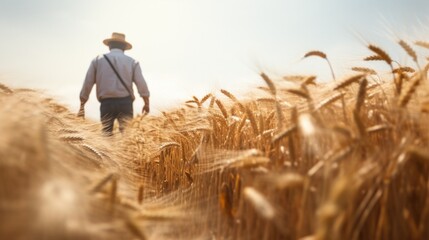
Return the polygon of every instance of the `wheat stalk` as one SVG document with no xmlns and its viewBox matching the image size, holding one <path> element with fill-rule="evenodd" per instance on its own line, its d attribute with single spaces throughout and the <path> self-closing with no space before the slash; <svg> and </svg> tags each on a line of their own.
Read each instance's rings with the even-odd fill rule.
<svg viewBox="0 0 429 240">
<path fill-rule="evenodd" d="M 281 103 L 280 105 L 279 101 L 276 101 L 276 111 L 277 121 L 278 119 L 277 124 L 278 128 L 281 129 L 283 128 L 284 120 L 285 118 L 282 110 Z"/>
<path fill-rule="evenodd" d="M 221 190 L 219 197 L 219 202 L 220 206 L 223 211 L 228 217 L 232 217 L 233 199 L 233 194 L 231 189 L 228 184 L 224 183 L 222 183 Z"/>
<path fill-rule="evenodd" d="M 269 88 L 271 94 L 275 96 L 276 94 L 276 89 L 275 85 L 271 79 L 264 73 L 262 72 L 260 75 L 263 79 Z"/>
<path fill-rule="evenodd" d="M 130 218 L 128 218 L 125 223 L 126 226 L 131 233 L 140 240 L 145 240 L 147 239 L 144 233 L 140 228 L 137 223 L 136 223 L 134 219 Z"/>
<path fill-rule="evenodd" d="M 315 81 L 317 77 L 315 76 L 309 76 L 305 78 L 301 83 L 302 86 L 311 85 L 316 85 L 316 82 Z"/>
<path fill-rule="evenodd" d="M 365 74 L 357 74 L 359 75 L 352 76 L 346 79 L 341 82 L 335 87 L 334 86 L 334 90 L 339 90 L 344 88 L 354 83 L 359 82 L 363 77 L 364 79 Z"/>
<path fill-rule="evenodd" d="M 297 130 L 297 129 L 296 125 L 295 125 L 275 135 L 272 140 L 272 143 L 277 143 L 284 138 L 291 135 L 291 134 Z"/>
<path fill-rule="evenodd" d="M 251 187 L 246 187 L 243 191 L 245 199 L 249 201 L 253 206 L 258 213 L 259 214 L 266 219 L 273 219 L 275 216 L 275 210 L 274 208 L 270 203 L 260 192 L 255 189 Z"/>
<path fill-rule="evenodd" d="M 165 149 L 172 147 L 178 147 L 182 146 L 178 143 L 176 142 L 164 142 L 164 144 L 163 142 L 159 148 L 159 151 L 163 151 Z"/>
<path fill-rule="evenodd" d="M 335 95 L 324 100 L 320 102 L 318 106 L 317 105 L 316 110 L 320 109 L 340 99 L 345 95 L 342 93 L 336 93 Z"/>
<path fill-rule="evenodd" d="M 58 130 L 58 132 L 63 133 L 67 133 L 71 134 L 78 133 L 78 131 L 74 129 L 66 128 L 62 128 Z"/>
<path fill-rule="evenodd" d="M 117 192 L 118 178 L 114 176 L 111 180 L 110 198 L 110 203 L 113 205 L 116 201 L 117 196 Z"/>
<path fill-rule="evenodd" d="M 101 160 L 103 159 L 103 155 L 96 149 L 90 145 L 85 143 L 83 144 L 79 145 L 86 149 L 92 152 Z"/>
<path fill-rule="evenodd" d="M 60 139 L 66 142 L 80 142 L 84 140 L 85 139 L 81 136 L 77 135 L 67 135 L 65 136 L 60 136 Z"/>
<path fill-rule="evenodd" d="M 109 173 L 104 177 L 96 184 L 91 188 L 90 192 L 93 193 L 99 192 L 105 185 L 115 177 L 115 174 L 113 173 Z"/>
<path fill-rule="evenodd" d="M 282 174 L 267 176 L 267 181 L 274 185 L 276 189 L 283 190 L 300 188 L 304 186 L 305 180 L 303 176 L 297 173 L 286 173 Z"/>
<path fill-rule="evenodd" d="M 192 184 L 194 181 L 190 173 L 186 171 L 184 172 L 187 179 L 190 184 Z"/>
<path fill-rule="evenodd" d="M 222 114 L 224 118 L 228 118 L 228 114 L 227 111 L 224 106 L 220 100 L 216 99 L 215 102 L 218 107 L 221 111 Z"/>
<path fill-rule="evenodd" d="M 233 192 L 234 196 L 233 199 L 233 207 L 232 212 L 235 216 L 237 213 L 238 209 L 237 209 L 240 202 L 241 195 L 242 189 L 242 182 L 241 178 L 239 174 L 238 173 L 235 177 L 235 180 Z"/>
<path fill-rule="evenodd" d="M 196 107 L 190 104 L 185 104 L 185 106 L 191 109 L 195 108 Z M 194 103 L 193 99 L 192 102 L 193 103 Z"/>
<path fill-rule="evenodd" d="M 392 127 L 388 125 L 384 124 L 378 124 L 380 125 L 371 126 L 373 127 L 368 127 L 366 130 L 367 133 L 376 133 L 382 131 L 388 130 L 392 130 Z"/>
<path fill-rule="evenodd" d="M 307 94 L 309 93 L 300 88 L 289 88 L 291 89 L 286 89 L 286 91 L 302 98 L 307 99 L 305 100 L 310 100 L 311 98 L 309 94 Z"/>
<path fill-rule="evenodd" d="M 238 100 L 233 94 L 228 91 L 224 89 L 222 89 L 220 90 L 222 94 L 223 94 L 229 98 L 234 102 L 238 102 Z"/>
<path fill-rule="evenodd" d="M 287 75 L 289 76 L 284 76 L 282 77 L 284 80 L 296 82 L 300 82 L 307 78 L 307 76 L 299 75 Z"/>
<path fill-rule="evenodd" d="M 329 66 L 331 73 L 332 76 L 334 81 L 336 80 L 332 65 L 327 56 L 324 52 L 319 51 L 315 50 L 316 51 L 311 51 L 306 53 L 304 56 L 304 58 L 306 58 L 312 56 L 316 56 L 325 59 Z"/>
<path fill-rule="evenodd" d="M 147 221 L 158 221 L 156 222 L 162 221 L 166 221 L 164 222 L 176 220 L 175 221 L 183 219 L 184 215 L 176 210 L 174 209 L 170 209 L 166 208 L 158 211 L 140 211 L 136 218 L 141 219 Z M 175 210 L 176 212 L 173 211 Z"/>
<path fill-rule="evenodd" d="M 400 96 L 399 102 L 399 106 L 404 107 L 406 106 L 411 98 L 412 94 L 416 91 L 417 87 L 420 83 L 420 77 L 416 76 L 409 85 L 405 92 L 402 96 Z"/>
<path fill-rule="evenodd" d="M 201 104 L 199 100 L 196 96 L 193 96 L 193 98 L 195 102 L 195 104 L 196 102 L 199 109 L 201 106 Z"/>
<path fill-rule="evenodd" d="M 415 146 L 411 146 L 409 147 L 408 147 L 405 153 L 408 158 L 408 161 L 412 161 L 416 163 L 420 166 L 422 167 L 426 167 L 429 166 L 429 154 L 428 150 L 420 147 Z"/>
<path fill-rule="evenodd" d="M 143 201 L 144 193 L 144 188 L 142 184 L 141 184 L 138 189 L 137 201 L 139 205 L 140 204 L 141 205 Z"/>
<path fill-rule="evenodd" d="M 226 167 L 231 168 L 250 168 L 262 165 L 268 164 L 270 161 L 270 159 L 266 157 L 258 156 L 246 156 L 242 157 L 239 157 L 233 160 L 229 163 L 226 166 Z"/>
<path fill-rule="evenodd" d="M 199 107 L 200 105 L 199 101 L 195 101 L 193 98 L 193 100 L 189 100 L 185 102 L 185 103 L 189 104 L 194 103 Z"/>
<path fill-rule="evenodd" d="M 255 136 L 259 135 L 259 131 L 258 126 L 256 122 L 256 120 L 252 110 L 248 107 L 246 107 L 246 112 L 247 116 L 249 119 Z"/>
<path fill-rule="evenodd" d="M 269 98 L 264 97 L 260 98 L 257 98 L 256 101 L 258 102 L 267 103 L 271 103 L 275 104 L 277 100 L 274 98 Z"/>
<path fill-rule="evenodd" d="M 214 105 L 216 98 L 215 96 L 212 96 L 209 104 L 209 108 L 212 109 Z"/>
<path fill-rule="evenodd" d="M 366 134 L 366 129 L 364 124 L 361 118 L 358 110 L 356 108 L 353 112 L 353 118 L 358 130 L 359 136 L 362 140 L 365 138 Z"/>
<path fill-rule="evenodd" d="M 369 82 L 365 79 L 367 78 L 363 78 L 360 83 L 357 99 L 355 108 L 357 112 L 360 112 L 362 106 L 363 106 L 365 99 L 366 95 L 366 91 L 368 83 Z"/>
<path fill-rule="evenodd" d="M 163 115 L 166 119 L 167 123 L 169 123 L 173 128 L 173 129 L 177 130 L 178 128 L 178 127 L 175 122 L 169 114 L 163 111 L 162 113 Z"/>
<path fill-rule="evenodd" d="M 221 88 L 221 93 L 228 97 L 229 98 L 235 103 L 237 104 L 242 112 L 245 112 L 245 108 L 242 103 L 239 102 L 239 101 L 233 94 L 226 90 L 222 89 Z"/>
</svg>

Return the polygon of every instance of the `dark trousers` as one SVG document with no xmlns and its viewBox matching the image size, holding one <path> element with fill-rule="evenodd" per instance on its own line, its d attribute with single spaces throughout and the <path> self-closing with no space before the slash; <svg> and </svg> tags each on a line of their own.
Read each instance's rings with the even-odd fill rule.
<svg viewBox="0 0 429 240">
<path fill-rule="evenodd" d="M 109 98 L 101 100 L 100 111 L 102 125 L 103 131 L 106 135 L 112 135 L 113 128 L 114 122 L 117 119 L 119 123 L 119 128 L 122 133 L 125 125 L 128 120 L 132 119 L 133 115 L 133 100 L 129 97 L 124 97 L 122 98 Z"/>
</svg>

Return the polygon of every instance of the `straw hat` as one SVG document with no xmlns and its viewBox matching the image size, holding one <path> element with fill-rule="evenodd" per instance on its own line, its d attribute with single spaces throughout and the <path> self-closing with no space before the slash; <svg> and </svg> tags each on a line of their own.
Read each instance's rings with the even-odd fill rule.
<svg viewBox="0 0 429 240">
<path fill-rule="evenodd" d="M 109 46 L 110 43 L 113 42 L 117 42 L 124 43 L 125 45 L 125 50 L 128 50 L 132 48 L 132 45 L 125 40 L 125 34 L 113 32 L 111 38 L 106 39 L 102 42 L 106 45 Z"/>
</svg>

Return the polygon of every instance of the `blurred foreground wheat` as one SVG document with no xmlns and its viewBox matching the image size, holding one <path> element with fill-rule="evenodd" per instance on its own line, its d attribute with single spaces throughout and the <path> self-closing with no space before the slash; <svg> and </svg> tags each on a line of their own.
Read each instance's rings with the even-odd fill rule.
<svg viewBox="0 0 429 240">
<path fill-rule="evenodd" d="M 124 136 L 102 137 L 97 124 L 75 118 L 68 110 L 34 91 L 22 89 L 12 89 L 0 84 L 0 239 L 318 239 L 429 239 L 429 165 L 428 124 L 429 98 L 427 74 L 428 66 L 406 42 L 400 41 L 400 45 L 412 59 L 416 66 L 400 66 L 381 48 L 370 44 L 367 49 L 374 54 L 364 60 L 385 62 L 391 71 L 384 77 L 374 69 L 354 66 L 355 75 L 327 84 L 317 84 L 315 76 L 287 76 L 282 80 L 271 79 L 265 72 L 260 75 L 267 85 L 245 99 L 240 99 L 227 90 L 205 95 L 200 99 L 195 96 L 184 105 L 158 116 L 138 116 L 132 121 Z M 323 52 L 313 51 L 305 56 L 316 55 L 328 59 Z M 417 46 L 427 47 L 420 41 Z"/>
</svg>

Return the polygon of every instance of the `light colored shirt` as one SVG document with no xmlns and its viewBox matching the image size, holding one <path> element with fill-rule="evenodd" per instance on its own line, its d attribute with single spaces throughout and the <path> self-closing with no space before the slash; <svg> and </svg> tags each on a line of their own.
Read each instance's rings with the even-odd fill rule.
<svg viewBox="0 0 429 240">
<path fill-rule="evenodd" d="M 96 89 L 97 98 L 99 101 L 103 99 L 125 97 L 130 95 L 117 76 L 103 55 L 99 55 L 91 63 L 86 75 L 86 76 L 80 95 L 80 100 L 86 102 L 95 83 Z M 140 67 L 139 62 L 130 57 L 125 55 L 123 51 L 119 49 L 113 49 L 106 55 L 117 71 L 128 88 L 133 92 L 133 82 L 134 82 L 141 97 L 149 97 L 150 93 Z"/>
</svg>

